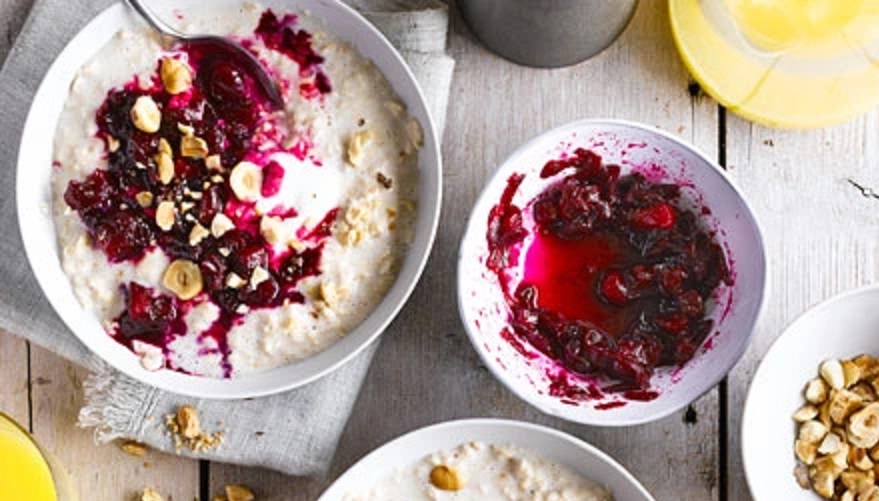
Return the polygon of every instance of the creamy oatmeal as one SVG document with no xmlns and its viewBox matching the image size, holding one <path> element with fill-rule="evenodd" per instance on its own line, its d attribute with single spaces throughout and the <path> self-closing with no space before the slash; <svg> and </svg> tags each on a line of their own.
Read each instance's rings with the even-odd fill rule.
<svg viewBox="0 0 879 501">
<path fill-rule="evenodd" d="M 452 450 L 433 454 L 413 465 L 399 470 L 379 481 L 368 492 L 347 494 L 345 501 L 590 501 L 612 501 L 613 497 L 607 489 L 575 472 L 571 468 L 548 460 L 531 451 L 512 445 L 493 445 L 474 442 L 462 445 Z"/>
<path fill-rule="evenodd" d="M 352 48 L 321 29 L 319 21 L 306 15 L 277 14 L 250 3 L 238 9 L 181 15 L 177 22 L 183 31 L 224 34 L 238 39 L 261 59 L 281 85 L 285 102 L 282 110 L 275 110 L 236 58 L 204 44 L 164 50 L 148 29 L 122 30 L 76 74 L 54 140 L 53 207 L 63 266 L 82 305 L 101 319 L 109 334 L 135 352 L 148 370 L 166 368 L 209 377 L 227 377 L 289 363 L 320 352 L 359 324 L 374 308 L 392 284 L 414 230 L 417 155 L 423 133 L 379 70 Z"/>
</svg>

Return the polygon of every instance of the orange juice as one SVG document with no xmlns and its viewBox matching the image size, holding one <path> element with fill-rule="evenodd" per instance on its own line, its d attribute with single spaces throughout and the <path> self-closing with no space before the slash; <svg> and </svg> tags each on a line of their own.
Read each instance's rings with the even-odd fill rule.
<svg viewBox="0 0 879 501">
<path fill-rule="evenodd" d="M 57 496 L 52 474 L 49 465 L 41 452 L 28 434 L 3 414 L 0 414 L 0 499 L 14 501 L 57 501 Z"/>
</svg>

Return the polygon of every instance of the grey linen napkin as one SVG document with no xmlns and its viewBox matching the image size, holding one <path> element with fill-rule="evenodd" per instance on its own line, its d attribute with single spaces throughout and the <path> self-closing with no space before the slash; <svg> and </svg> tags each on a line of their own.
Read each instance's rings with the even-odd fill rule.
<svg viewBox="0 0 879 501">
<path fill-rule="evenodd" d="M 162 418 L 184 402 L 198 407 L 206 428 L 221 421 L 227 431 L 223 446 L 196 455 L 185 449 L 180 453 L 208 459 L 269 468 L 295 475 L 320 474 L 327 469 L 375 351 L 375 345 L 339 370 L 305 387 L 272 397 L 238 401 L 200 401 L 156 390 L 115 371 L 92 355 L 63 324 L 45 299 L 28 266 L 20 238 L 15 209 L 15 167 L 20 133 L 34 94 L 49 65 L 71 37 L 95 15 L 110 4 L 112 0 L 37 0 L 0 74 L 0 153 L 0 257 L 0 276 L 5 284 L 0 290 L 0 328 L 23 337 L 70 360 L 93 368 L 93 373 L 85 384 L 85 405 L 80 414 L 80 425 L 94 428 L 99 442 L 122 437 L 141 441 L 157 449 L 174 452 L 174 444 L 162 430 Z M 439 131 L 443 125 L 454 63 L 445 53 L 448 19 L 446 4 L 435 0 L 358 0 L 351 2 L 381 29 L 401 52 L 424 89 Z"/>
</svg>

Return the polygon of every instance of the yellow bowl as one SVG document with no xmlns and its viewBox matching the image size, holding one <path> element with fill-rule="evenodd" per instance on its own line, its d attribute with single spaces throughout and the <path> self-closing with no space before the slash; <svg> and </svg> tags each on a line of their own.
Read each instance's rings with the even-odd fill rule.
<svg viewBox="0 0 879 501">
<path fill-rule="evenodd" d="M 879 105 L 879 0 L 669 0 L 669 11 L 674 38 L 684 63 L 705 91 L 731 111 L 753 121 L 774 127 L 793 128 L 809 128 L 827 126 L 848 120 Z"/>
</svg>

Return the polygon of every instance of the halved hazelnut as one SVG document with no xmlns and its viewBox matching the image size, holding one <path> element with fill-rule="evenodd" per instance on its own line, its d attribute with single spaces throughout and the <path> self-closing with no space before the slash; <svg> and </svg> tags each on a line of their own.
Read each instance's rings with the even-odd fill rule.
<svg viewBox="0 0 879 501">
<path fill-rule="evenodd" d="M 809 465 L 813 464 L 817 456 L 817 447 L 815 444 L 806 442 L 801 440 L 796 440 L 795 445 L 795 453 L 798 459 L 805 464 Z"/>
<path fill-rule="evenodd" d="M 189 89 L 192 85 L 192 74 L 187 64 L 177 59 L 168 57 L 162 60 L 160 71 L 161 78 L 165 89 L 168 93 L 174 95 L 179 94 Z"/>
<path fill-rule="evenodd" d="M 164 273 L 163 280 L 163 284 L 180 299 L 185 300 L 189 300 L 196 296 L 202 291 L 203 285 L 203 278 L 199 266 L 191 261 L 183 259 L 178 259 L 171 263 Z"/>
<path fill-rule="evenodd" d="M 857 447 L 867 448 L 871 448 L 879 443 L 879 403 L 872 403 L 861 409 L 850 416 L 847 429 L 849 441 Z"/>
<path fill-rule="evenodd" d="M 147 133 L 155 133 L 160 129 L 162 115 L 157 104 L 150 96 L 145 95 L 137 98 L 131 109 L 130 114 L 132 122 L 137 129 Z"/>
<path fill-rule="evenodd" d="M 457 471 L 451 467 L 443 465 L 438 465 L 433 468 L 430 473 L 430 481 L 433 486 L 441 490 L 450 491 L 457 491 L 463 488 L 463 483 Z"/>
<path fill-rule="evenodd" d="M 254 201 L 258 199 L 260 195 L 263 181 L 262 170 L 256 165 L 246 161 L 242 161 L 234 167 L 230 175 L 229 182 L 233 191 L 238 198 L 243 201 Z"/>
<path fill-rule="evenodd" d="M 155 217 L 157 226 L 164 231 L 168 231 L 173 227 L 175 220 L 175 207 L 173 202 L 169 201 L 161 201 L 157 208 Z"/>
</svg>

